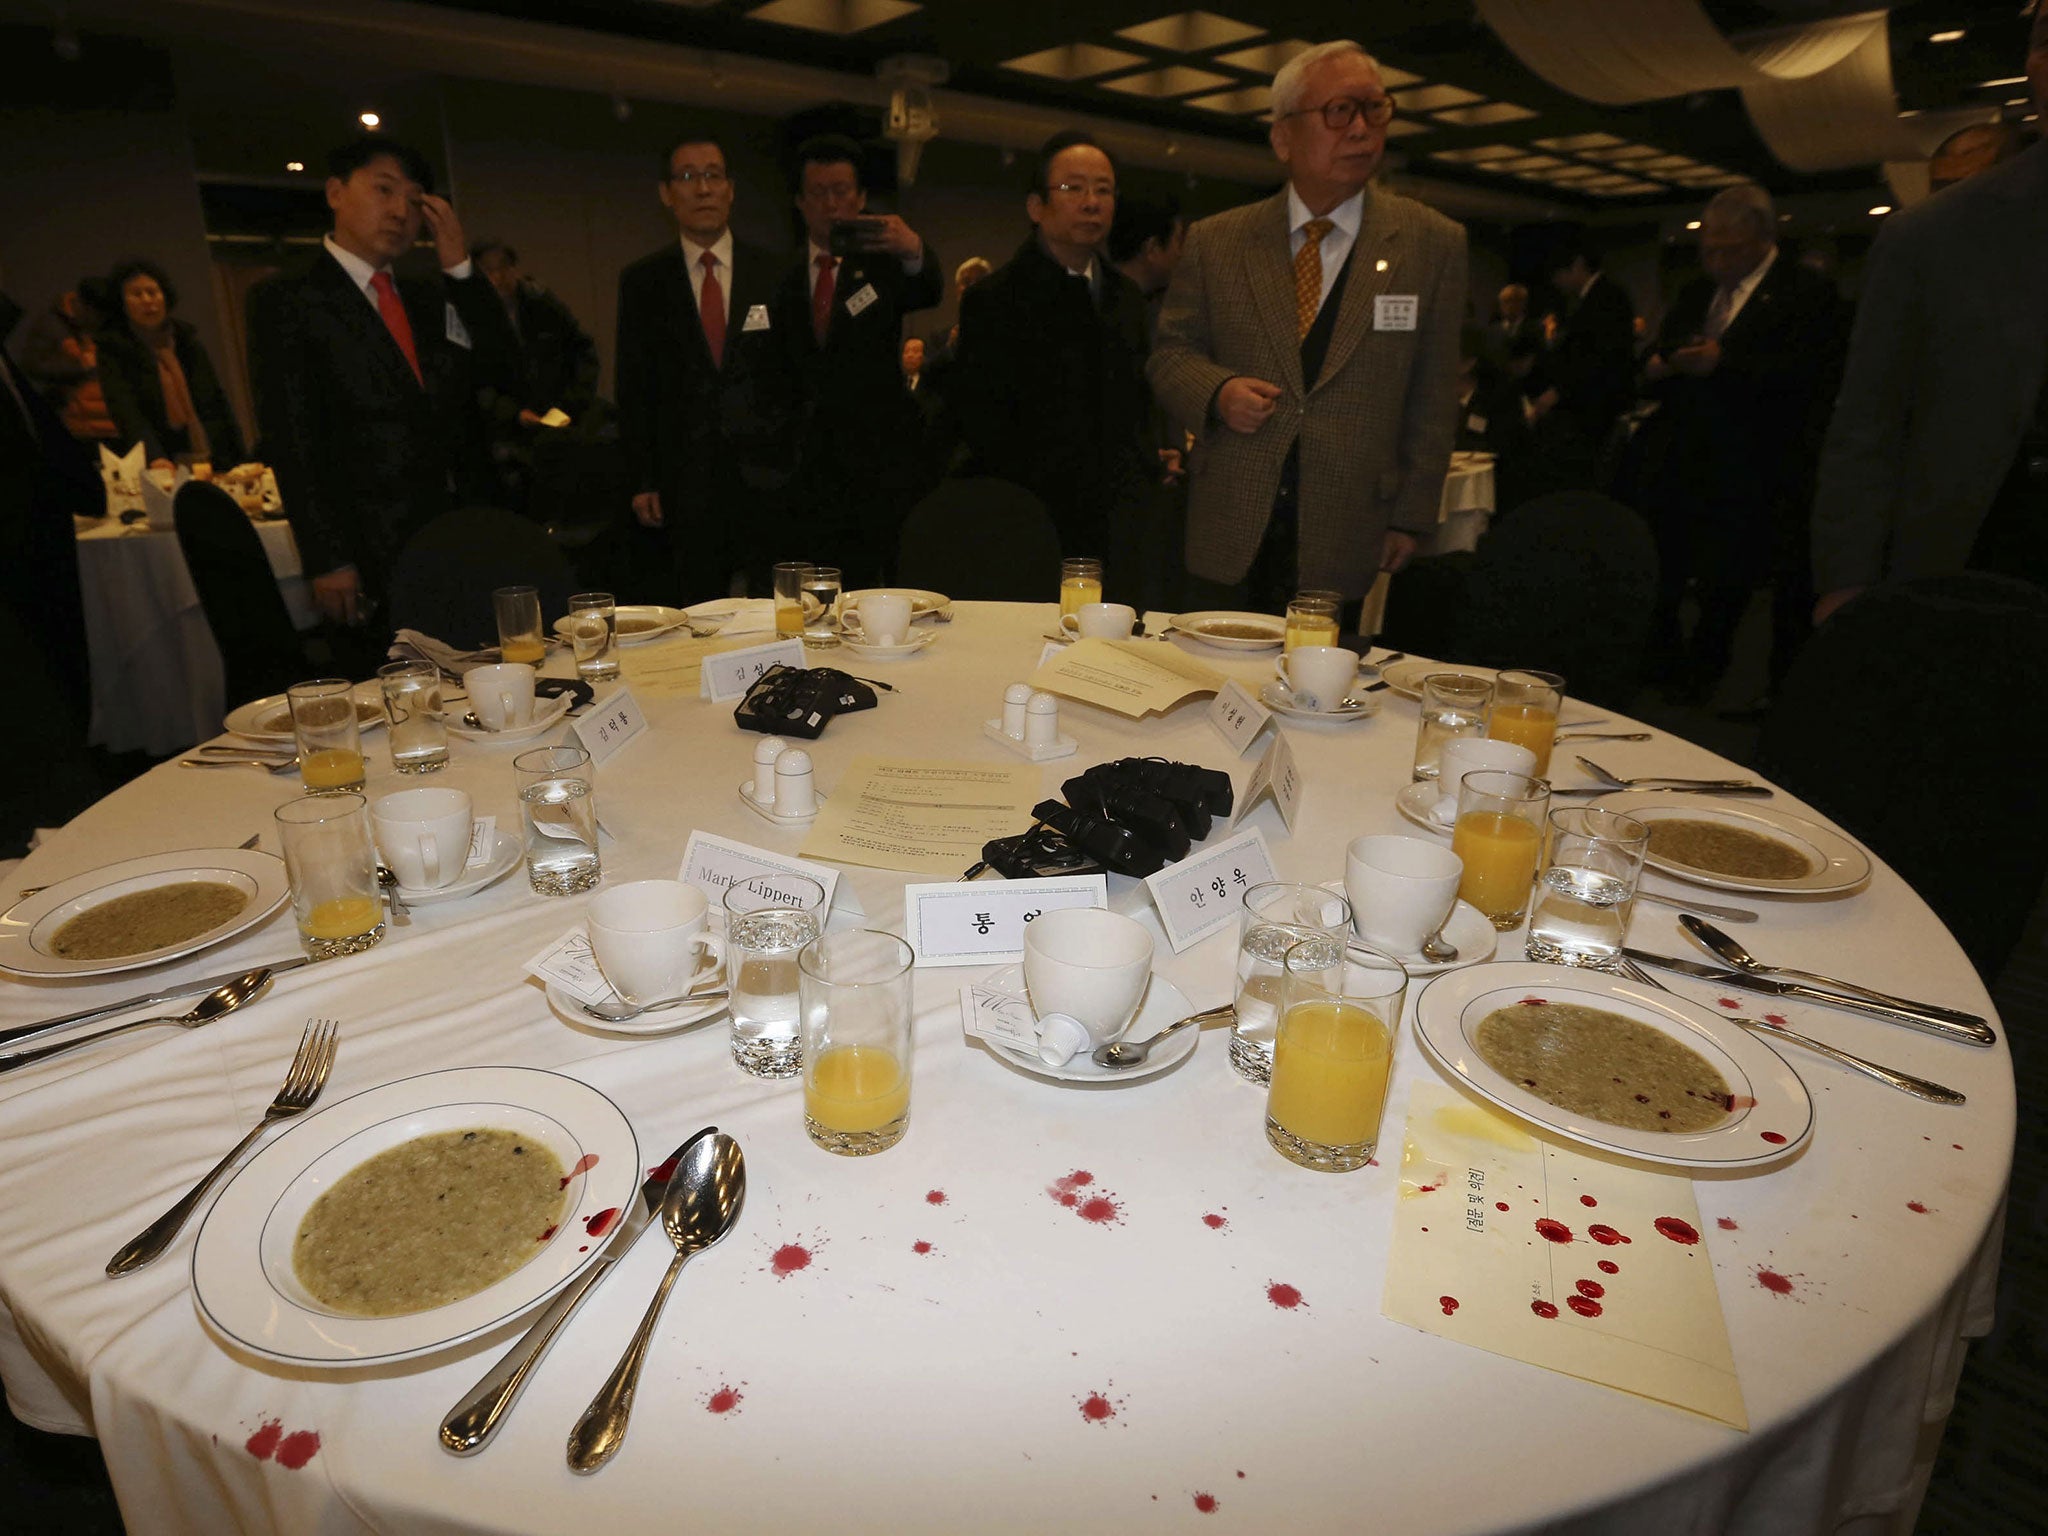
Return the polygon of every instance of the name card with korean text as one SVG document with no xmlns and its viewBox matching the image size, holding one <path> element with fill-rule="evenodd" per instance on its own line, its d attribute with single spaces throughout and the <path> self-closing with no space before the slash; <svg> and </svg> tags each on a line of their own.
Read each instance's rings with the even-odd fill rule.
<svg viewBox="0 0 2048 1536">
<path fill-rule="evenodd" d="M 1279 809 L 1284 824 L 1290 835 L 1293 830 L 1302 792 L 1302 778 L 1284 733 L 1276 733 L 1271 744 L 1255 769 L 1239 801 L 1235 822 L 1241 825 L 1262 797 L 1270 794 Z"/>
<path fill-rule="evenodd" d="M 1045 911 L 1078 907 L 1107 908 L 1106 876 L 1098 875 L 977 882 L 913 884 L 905 888 L 906 937 L 919 965 L 932 967 L 978 965 L 1022 960 L 1025 927 Z"/>
<path fill-rule="evenodd" d="M 1212 934 L 1234 925 L 1240 915 L 1242 895 L 1251 887 L 1278 878 L 1262 833 L 1255 827 L 1230 838 L 1211 849 L 1196 852 L 1146 878 L 1170 947 L 1177 954 Z"/>
<path fill-rule="evenodd" d="M 1238 680 L 1230 679 L 1225 682 L 1213 701 L 1208 714 L 1209 722 L 1240 757 L 1254 742 L 1272 718 L 1272 712 L 1262 704 Z"/>
<path fill-rule="evenodd" d="M 707 656 L 701 661 L 700 696 L 717 703 L 743 697 L 761 675 L 778 663 L 794 667 L 806 666 L 802 640 L 794 636 Z"/>
<path fill-rule="evenodd" d="M 646 717 L 628 689 L 621 687 L 596 702 L 586 715 L 572 723 L 572 733 L 590 755 L 593 766 L 601 765 L 647 728 Z"/>
</svg>

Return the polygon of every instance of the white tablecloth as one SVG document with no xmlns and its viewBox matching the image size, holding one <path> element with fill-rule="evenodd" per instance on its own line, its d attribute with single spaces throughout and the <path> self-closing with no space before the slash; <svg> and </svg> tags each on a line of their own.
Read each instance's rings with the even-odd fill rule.
<svg viewBox="0 0 2048 1536">
<path fill-rule="evenodd" d="M 117 752 L 138 751 L 159 755 L 180 751 L 218 732 L 226 707 L 222 661 L 174 533 L 107 519 L 80 525 L 78 553 L 92 675 L 92 715 L 88 740 Z M 275 520 L 254 525 L 296 627 L 310 629 L 316 617 L 288 522 Z"/>
<path fill-rule="evenodd" d="M 1440 501 L 1438 528 L 1419 542 L 1419 554 L 1438 555 L 1474 549 L 1485 532 L 1495 509 L 1495 471 L 1492 456 L 1477 457 L 1462 454 L 1454 455 Z"/>
<path fill-rule="evenodd" d="M 1407 1329 L 1379 1315 L 1399 1161 L 1337 1177 L 1294 1169 L 1264 1144 L 1261 1091 L 1234 1077 L 1218 1035 L 1164 1077 L 1105 1091 L 1065 1089 L 1016 1072 L 963 1040 L 952 1001 L 973 970 L 922 971 L 911 1127 L 901 1146 L 871 1160 L 836 1159 L 807 1144 L 795 1085 L 757 1082 L 733 1068 L 722 1023 L 642 1042 L 561 1024 L 518 967 L 577 918 L 584 901 L 536 898 L 517 875 L 472 900 L 425 908 L 371 954 L 285 974 L 267 999 L 202 1031 L 138 1033 L 0 1078 L 1 1372 L 16 1411 L 35 1424 L 100 1436 L 131 1532 L 434 1532 L 844 1529 L 913 1532 L 1185 1529 L 1201 1495 L 1241 1531 L 1906 1531 L 1969 1334 L 1985 1330 L 2014 1115 L 2009 1058 L 1823 1009 L 1785 1010 L 1812 1033 L 1966 1090 L 1968 1109 L 1940 1110 L 1803 1055 L 1819 1126 L 1806 1153 L 1774 1171 L 1694 1186 L 1753 1430 L 1748 1432 Z M 745 1146 L 750 1187 L 739 1229 L 690 1265 L 658 1331 L 625 1449 L 589 1481 L 564 1466 L 565 1433 L 622 1347 L 667 1256 L 657 1236 L 642 1244 L 565 1332 L 493 1446 L 467 1462 L 441 1452 L 434 1428 L 506 1342 L 348 1380 L 238 1361 L 202 1328 L 189 1292 L 190 1229 L 162 1263 L 118 1282 L 101 1276 L 105 1256 L 180 1194 L 261 1113 L 309 1015 L 343 1021 L 331 1101 L 415 1072 L 509 1062 L 567 1072 L 617 1099 L 651 1164 L 698 1126 L 716 1122 Z M 673 874 L 693 826 L 794 852 L 802 834 L 766 827 L 735 800 L 755 743 L 720 705 L 651 700 L 652 729 L 599 771 L 607 880 Z M 826 790 L 861 752 L 1012 762 L 978 728 L 1037 657 L 1052 607 L 963 604 L 928 653 L 880 673 L 900 688 L 811 745 Z M 1747 938 L 1770 957 L 1989 1012 L 1969 963 L 1923 904 L 1884 867 L 1848 899 L 1775 902 Z M 1395 698 L 1366 724 L 1288 727 L 1307 785 L 1298 833 L 1285 837 L 1270 806 L 1252 813 L 1287 876 L 1333 879 L 1350 835 L 1405 829 L 1390 800 L 1408 776 L 1415 708 Z M 145 850 L 240 842 L 294 789 L 288 779 L 162 767 L 52 836 L 16 875 L 33 885 Z M 1138 751 L 1231 767 L 1198 702 L 1137 724 L 1069 703 L 1062 718 L 1081 755 L 1043 767 L 1045 792 L 1086 764 Z M 512 748 L 459 742 L 445 776 L 510 826 Z M 1228 998 L 1234 939 L 1220 935 L 1158 965 L 1200 1007 Z M 0 988 L 0 1022 L 17 1022 L 139 988 L 128 981 Z M 195 977 L 296 950 L 288 916 L 172 971 Z M 1663 736 L 1612 767 L 1725 773 L 1712 754 Z M 875 926 L 900 927 L 902 876 L 851 868 L 846 874 Z M 1050 1197 L 1053 1182 L 1081 1169 L 1117 1204 L 1115 1223 L 1088 1223 Z M 294 1469 L 245 1448 L 265 1425 L 319 1435 L 318 1453 Z M 1404 1030 L 1384 1139 L 1397 1149 L 1408 1084 L 1433 1072 Z M 1681 953 L 1672 912 L 1641 906 L 1634 941 Z M 1272 663 L 1203 650 L 1202 658 L 1250 681 Z M 780 1275 L 773 1256 L 794 1244 L 811 1263 Z M 1272 1305 L 1274 1282 L 1298 1287 L 1304 1306 Z M 1759 1285 L 1760 1267 L 1792 1278 L 1790 1295 Z"/>
</svg>

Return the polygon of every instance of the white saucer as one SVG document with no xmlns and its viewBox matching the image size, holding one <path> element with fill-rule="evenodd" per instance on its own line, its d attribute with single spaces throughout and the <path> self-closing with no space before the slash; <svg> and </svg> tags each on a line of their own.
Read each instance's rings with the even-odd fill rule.
<svg viewBox="0 0 2048 1536">
<path fill-rule="evenodd" d="M 1275 679 L 1266 683 L 1260 690 L 1260 701 L 1271 710 L 1289 719 L 1330 723 L 1351 721 L 1370 717 L 1378 712 L 1381 703 L 1374 693 L 1362 693 L 1352 700 L 1354 707 L 1322 711 L 1306 709 L 1295 704 Z M 1362 669 L 1360 676 L 1367 682 L 1372 681 L 1364 675 L 1369 669 Z"/>
<path fill-rule="evenodd" d="M 1440 797 L 1438 782 L 1434 780 L 1412 781 L 1396 794 L 1395 807 L 1405 819 L 1437 836 L 1450 838 L 1454 829 L 1435 821 L 1427 813 Z"/>
<path fill-rule="evenodd" d="M 885 661 L 905 658 L 916 654 L 929 647 L 938 638 L 935 631 L 927 629 L 916 633 L 909 639 L 895 645 L 878 645 L 856 640 L 843 634 L 840 643 L 845 650 L 863 661 Z"/>
<path fill-rule="evenodd" d="M 1444 938 L 1459 950 L 1458 959 L 1445 962 L 1426 961 L 1419 952 L 1396 955 L 1411 977 L 1432 975 L 1492 959 L 1500 936 L 1487 917 L 1466 901 L 1458 900 L 1444 930 Z"/>
<path fill-rule="evenodd" d="M 556 985 L 548 984 L 545 994 L 552 1010 L 565 1022 L 606 1033 L 634 1036 L 658 1036 L 674 1033 L 725 1012 L 728 1006 L 726 999 L 695 1003 L 684 1003 L 644 1013 L 629 1021 L 609 1022 L 588 1014 L 575 999 Z"/>
<path fill-rule="evenodd" d="M 527 725 L 494 730 L 469 727 L 461 718 L 472 707 L 465 698 L 457 700 L 462 708 L 449 707 L 446 725 L 449 733 L 464 739 L 491 742 L 520 742 L 533 739 L 558 725 L 567 714 L 573 702 L 572 695 L 565 693 L 550 699 L 536 699 L 533 716 Z"/>
<path fill-rule="evenodd" d="M 522 853 L 522 841 L 519 836 L 501 831 L 495 834 L 493 851 L 486 863 L 474 869 L 466 869 L 458 879 L 445 886 L 418 890 L 401 884 L 396 893 L 407 905 L 422 905 L 459 899 L 475 894 L 507 875 L 520 864 Z"/>
<path fill-rule="evenodd" d="M 1030 1074 L 1053 1081 L 1090 1084 L 1121 1083 L 1152 1077 L 1171 1068 L 1194 1052 L 1202 1026 L 1186 1028 L 1153 1050 L 1141 1065 L 1116 1070 L 1097 1066 L 1086 1052 L 1059 1066 L 1049 1066 L 1035 1053 L 986 1039 L 979 1042 L 1008 1064 Z M 1155 972 L 1151 977 L 1143 1004 L 1121 1038 L 1128 1041 L 1144 1040 L 1196 1011 L 1177 987 Z M 982 985 L 1021 998 L 1026 996 L 1022 965 L 1010 965 L 992 974 Z"/>
</svg>

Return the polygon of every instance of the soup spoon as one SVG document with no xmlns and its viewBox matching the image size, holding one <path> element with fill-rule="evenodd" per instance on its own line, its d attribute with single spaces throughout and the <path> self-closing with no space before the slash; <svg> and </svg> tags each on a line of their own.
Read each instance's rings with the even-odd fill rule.
<svg viewBox="0 0 2048 1536">
<path fill-rule="evenodd" d="M 638 1005 L 622 1002 L 615 1005 L 597 1004 L 581 1004 L 584 1012 L 592 1017 L 612 1023 L 629 1021 L 644 1013 L 676 1006 L 685 1003 L 721 1001 L 729 997 L 727 988 L 689 993 Z"/>
<path fill-rule="evenodd" d="M 162 1024 L 172 1024 L 187 1028 L 197 1027 L 231 1012 L 258 996 L 269 987 L 273 975 L 268 967 L 253 970 L 222 985 L 202 998 L 184 1015 L 160 1016 L 130 1021 L 75 1038 L 0 1057 L 0 1072 L 4 1072 L 103 1038 L 141 1027 Z"/>
<path fill-rule="evenodd" d="M 587 1474 L 602 1467 L 623 1443 L 642 1365 L 659 1315 L 684 1265 L 698 1252 L 717 1243 L 732 1229 L 744 1200 L 745 1158 L 736 1140 L 721 1131 L 692 1141 L 672 1178 L 661 1209 L 662 1225 L 677 1252 L 622 1358 L 572 1430 L 566 1447 L 570 1470 Z"/>
</svg>

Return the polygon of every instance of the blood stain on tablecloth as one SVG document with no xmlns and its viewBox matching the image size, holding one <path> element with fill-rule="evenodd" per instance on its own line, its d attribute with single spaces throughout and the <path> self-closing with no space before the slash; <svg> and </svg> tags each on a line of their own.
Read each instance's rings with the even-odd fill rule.
<svg viewBox="0 0 2048 1536">
<path fill-rule="evenodd" d="M 561 1179 L 560 1187 L 565 1189 L 572 1180 L 596 1166 L 599 1161 L 599 1155 L 595 1153 L 585 1153 Z"/>
<path fill-rule="evenodd" d="M 1700 1241 L 1700 1234 L 1690 1223 L 1675 1217 L 1666 1216 L 1657 1218 L 1653 1224 L 1656 1230 L 1670 1240 L 1681 1245 L 1694 1245 Z"/>
<path fill-rule="evenodd" d="M 1726 997 L 1717 998 L 1718 1005 L 1724 1009 L 1731 1010 L 1739 1010 L 1740 1004 L 1738 1000 Z"/>
<path fill-rule="evenodd" d="M 947 1196 L 944 1190 L 938 1189 L 927 1190 L 925 1197 L 926 1203 L 937 1206 L 947 1204 Z"/>
<path fill-rule="evenodd" d="M 1760 1138 L 1773 1145 L 1784 1145 L 1787 1139 L 1783 1134 L 1773 1131 L 1764 1131 L 1759 1133 Z"/>
<path fill-rule="evenodd" d="M 1551 1218 L 1545 1217 L 1536 1219 L 1534 1226 L 1537 1233 L 1549 1242 L 1560 1244 L 1569 1244 L 1574 1241 L 1573 1233 L 1568 1226 Z"/>
<path fill-rule="evenodd" d="M 1293 1310 L 1306 1305 L 1302 1292 L 1291 1284 L 1275 1281 L 1268 1284 L 1265 1294 L 1270 1303 L 1276 1308 L 1284 1310 Z"/>
<path fill-rule="evenodd" d="M 1739 1230 L 1738 1224 L 1734 1219 L 1724 1216 L 1717 1218 L 1717 1227 L 1722 1230 L 1729 1231 Z"/>
<path fill-rule="evenodd" d="M 1540 1318 L 1553 1319 L 1558 1316 L 1558 1309 L 1553 1303 L 1540 1299 L 1531 1301 L 1531 1311 Z"/>
<path fill-rule="evenodd" d="M 1929 1209 L 1922 1201 L 1915 1200 L 1907 1202 L 1907 1209 L 1918 1214 L 1929 1214 Z"/>
<path fill-rule="evenodd" d="M 245 1449 L 258 1460 L 272 1460 L 288 1470 L 299 1470 L 308 1464 L 320 1449 L 321 1441 L 318 1432 L 303 1430 L 284 1433 L 279 1419 L 265 1421 L 245 1443 Z"/>
<path fill-rule="evenodd" d="M 1496 1201 L 1495 1204 L 1497 1210 L 1504 1213 L 1509 1211 L 1510 1207 L 1508 1203 L 1503 1201 Z"/>
<path fill-rule="evenodd" d="M 737 1411 L 744 1398 L 744 1393 L 729 1384 L 722 1384 L 707 1396 L 704 1405 L 707 1411 L 713 1414 L 723 1415 Z"/>
<path fill-rule="evenodd" d="M 1083 1421 L 1092 1425 L 1103 1425 L 1116 1418 L 1119 1412 L 1125 1405 L 1124 1399 L 1111 1396 L 1109 1387 L 1091 1393 L 1077 1400 L 1077 1408 Z"/>
<path fill-rule="evenodd" d="M 1212 1212 L 1203 1214 L 1201 1219 L 1204 1225 L 1213 1231 L 1220 1231 L 1228 1225 L 1228 1219 L 1219 1213 Z"/>
<path fill-rule="evenodd" d="M 1206 1492 L 1198 1492 L 1193 1495 L 1193 1502 L 1196 1510 L 1203 1513 L 1214 1513 L 1220 1506 L 1220 1502 L 1213 1495 Z"/>
<path fill-rule="evenodd" d="M 1597 1207 L 1597 1201 L 1594 1197 L 1585 1194 L 1581 1194 L 1578 1199 L 1582 1205 L 1589 1208 Z"/>
<path fill-rule="evenodd" d="M 600 1211 L 585 1220 L 586 1234 L 593 1237 L 602 1237 L 613 1227 L 619 1215 L 619 1208 L 611 1207 Z"/>
<path fill-rule="evenodd" d="M 1073 1212 L 1082 1219 L 1097 1225 L 1113 1225 L 1121 1223 L 1123 1211 L 1120 1204 L 1111 1192 L 1099 1190 L 1093 1193 L 1083 1193 L 1095 1184 L 1095 1175 L 1087 1170 L 1077 1170 L 1056 1180 L 1047 1187 L 1047 1194 L 1055 1203 Z"/>
<path fill-rule="evenodd" d="M 920 1239 L 912 1243 L 912 1251 L 917 1254 L 922 1255 L 930 1254 L 933 1250 L 933 1246 L 929 1241 Z"/>
<path fill-rule="evenodd" d="M 784 1280 L 799 1272 L 810 1268 L 816 1261 L 819 1253 L 826 1244 L 822 1236 L 799 1234 L 796 1240 L 786 1241 L 770 1250 L 766 1267 L 779 1280 Z"/>
<path fill-rule="evenodd" d="M 1596 1267 L 1604 1273 L 1612 1275 L 1619 1273 L 1619 1265 L 1610 1260 L 1602 1259 L 1596 1262 Z"/>
<path fill-rule="evenodd" d="M 1600 1303 L 1582 1295 L 1571 1295 L 1566 1298 L 1566 1304 L 1575 1314 L 1589 1319 L 1601 1316 L 1603 1309 Z"/>
<path fill-rule="evenodd" d="M 1763 1288 L 1777 1295 L 1791 1295 L 1795 1289 L 1791 1278 L 1773 1270 L 1760 1267 L 1755 1271 L 1756 1282 Z"/>
<path fill-rule="evenodd" d="M 1587 1279 L 1581 1279 L 1576 1282 L 1576 1288 L 1580 1295 L 1589 1299 L 1597 1300 L 1605 1296 L 1605 1287 L 1598 1282 Z"/>
<path fill-rule="evenodd" d="M 1788 1025 L 1790 1021 L 1781 1014 L 1775 1013 L 1768 1013 L 1763 1016 L 1766 1022 L 1773 1025 L 1783 1027 Z"/>
<path fill-rule="evenodd" d="M 1588 1227 L 1588 1236 L 1598 1243 L 1607 1246 L 1629 1244 L 1633 1240 L 1612 1227 L 1604 1224 L 1596 1224 Z"/>
<path fill-rule="evenodd" d="M 1460 1304 L 1457 1298 L 1447 1295 L 1443 1295 L 1438 1298 L 1443 1315 L 1448 1316 L 1454 1315 Z"/>
</svg>

